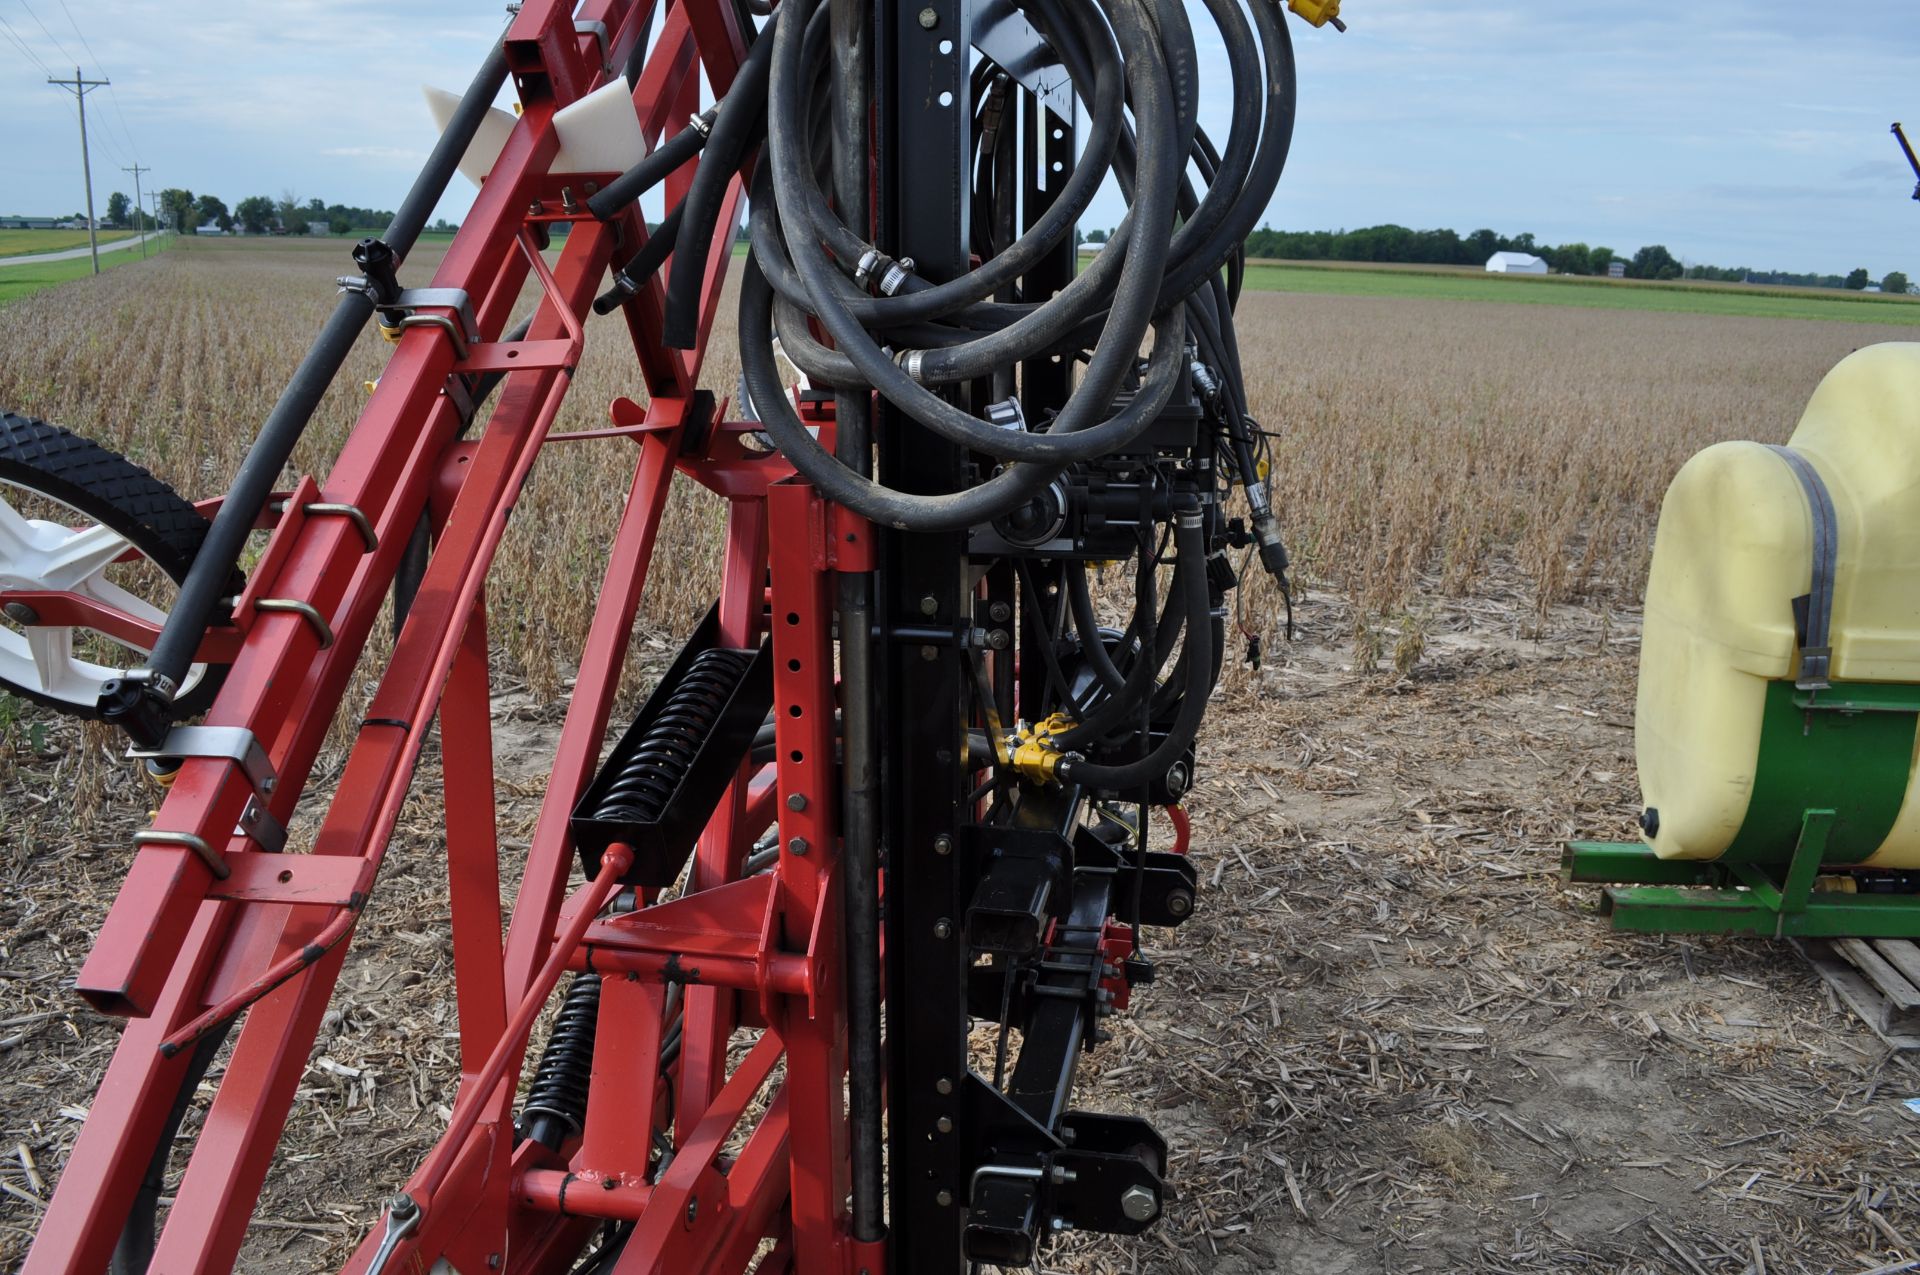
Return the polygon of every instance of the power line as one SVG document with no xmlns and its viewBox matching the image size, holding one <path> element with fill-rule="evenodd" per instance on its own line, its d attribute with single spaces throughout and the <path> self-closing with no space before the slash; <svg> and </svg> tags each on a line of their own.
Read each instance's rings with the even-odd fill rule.
<svg viewBox="0 0 1920 1275">
<path fill-rule="evenodd" d="M 109 82 L 108 95 L 122 134 L 132 152 L 135 164 L 139 159 L 139 148 L 130 131 L 115 91 Z M 101 60 L 97 57 L 73 16 L 65 0 L 58 0 L 64 14 L 89 57 L 95 62 L 96 70 L 110 81 L 110 76 Z"/>
<path fill-rule="evenodd" d="M 58 39 L 38 16 L 27 0 L 20 0 L 21 6 L 35 22 L 60 54 L 63 60 L 76 62 L 80 60 L 72 57 Z"/>
<path fill-rule="evenodd" d="M 26 42 L 5 19 L 4 16 L 0 16 L 0 26 L 19 49 L 46 75 L 52 76 L 51 68 L 44 63 Z"/>
</svg>

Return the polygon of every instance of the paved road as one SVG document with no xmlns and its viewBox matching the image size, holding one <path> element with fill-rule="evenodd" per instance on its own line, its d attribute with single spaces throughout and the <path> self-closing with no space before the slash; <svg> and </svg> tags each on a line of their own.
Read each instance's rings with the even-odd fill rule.
<svg viewBox="0 0 1920 1275">
<path fill-rule="evenodd" d="M 19 256 L 0 257 L 0 269 L 17 265 L 49 263 L 87 257 L 90 251 L 87 246 L 54 252 Z M 138 247 L 141 239 L 137 236 L 101 244 L 98 250 L 103 253 Z M 154 233 L 148 238 L 156 240 L 161 237 Z"/>
</svg>

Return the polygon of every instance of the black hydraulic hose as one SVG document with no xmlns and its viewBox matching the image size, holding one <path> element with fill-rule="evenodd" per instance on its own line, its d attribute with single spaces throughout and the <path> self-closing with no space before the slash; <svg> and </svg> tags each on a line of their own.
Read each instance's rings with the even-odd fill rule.
<svg viewBox="0 0 1920 1275">
<path fill-rule="evenodd" d="M 656 1 L 645 5 L 645 14 L 635 42 L 630 52 L 623 70 L 623 76 L 630 90 L 636 88 L 648 54 L 652 36 L 652 30 L 656 16 L 666 6 Z"/>
<path fill-rule="evenodd" d="M 1070 749 L 1100 738 L 1127 721 L 1152 694 L 1164 652 L 1170 651 L 1185 626 L 1186 617 L 1180 598 L 1171 598 L 1154 631 L 1154 646 L 1142 648 L 1119 689 L 1110 694 L 1069 729 L 1055 738 L 1061 748 Z M 1149 575 L 1140 594 L 1141 610 L 1151 613 L 1153 607 L 1153 586 Z M 1176 578 L 1175 590 L 1181 590 L 1184 582 Z M 1142 573 L 1146 577 L 1151 570 L 1150 565 Z"/>
<path fill-rule="evenodd" d="M 504 45 L 496 44 L 461 100 L 442 135 L 382 237 L 399 261 L 405 259 L 453 176 L 505 80 L 508 69 Z"/>
<path fill-rule="evenodd" d="M 1189 650 L 1185 661 L 1184 690 L 1174 719 L 1161 743 L 1138 759 L 1117 765 L 1103 765 L 1070 756 L 1061 762 L 1058 775 L 1064 782 L 1085 784 L 1102 790 L 1121 791 L 1137 788 L 1159 779 L 1183 756 L 1197 736 L 1212 687 L 1211 662 L 1194 649 L 1210 618 L 1211 600 L 1205 565 L 1205 543 L 1200 512 L 1191 508 L 1175 514 L 1175 535 L 1178 557 L 1176 576 L 1185 606 Z"/>
<path fill-rule="evenodd" d="M 1257 4 L 1251 8 L 1262 37 L 1266 114 L 1258 153 L 1244 189 L 1261 194 L 1259 199 L 1241 197 L 1205 246 L 1171 274 L 1161 292 L 1162 304 L 1171 304 L 1186 297 L 1222 265 L 1265 213 L 1265 202 L 1277 185 L 1289 155 L 1297 107 L 1297 80 L 1291 37 L 1283 15 L 1273 6 Z"/>
<path fill-rule="evenodd" d="M 1048 436 L 1002 434 L 929 392 L 890 359 L 838 301 L 839 275 L 818 252 L 804 250 L 819 225 L 788 226 L 790 243 L 802 247 L 792 260 L 808 292 L 809 307 L 868 381 L 898 407 L 936 430 L 946 427 L 980 450 L 1045 459 L 1045 463 L 1064 463 L 1099 456 L 1117 444 L 1105 434 L 1067 441 L 1110 406 L 1121 377 L 1130 371 L 1146 329 L 1172 229 L 1177 157 L 1157 146 L 1156 161 L 1139 185 L 1136 212 L 1148 230 L 1126 256 L 1105 328 L 1078 390 L 1069 398 Z M 799 37 L 783 27 L 776 35 L 769 116 L 769 145 L 775 192 L 784 223 L 790 209 L 811 222 L 809 192 L 796 165 L 802 151 L 795 136 L 801 111 L 797 100 Z M 1079 277 L 1055 299 L 1008 328 L 963 347 L 982 360 L 965 375 L 984 375 L 1059 337 L 1053 306 L 1092 277 L 1090 272 Z M 1151 58 L 1138 58 L 1129 67 L 1142 120 L 1162 129 L 1171 126 L 1165 68 Z M 1129 0 L 1115 0 L 1116 26 L 1137 43 L 1145 37 Z M 916 351 L 921 360 L 934 360 L 953 351 Z M 1163 328 L 1156 335 L 1155 356 L 1170 333 Z"/>
<path fill-rule="evenodd" d="M 1011 465 L 987 481 L 961 492 L 942 495 L 918 495 L 894 491 L 852 471 L 825 450 L 800 420 L 779 378 L 768 336 L 771 331 L 773 292 L 751 252 L 742 273 L 739 332 L 742 373 L 753 405 L 765 429 L 785 458 L 830 500 L 886 527 L 927 532 L 962 530 L 989 521 L 1029 501 L 1052 481 L 1060 470 L 1036 465 Z"/>
<path fill-rule="evenodd" d="M 1106 650 L 1092 602 L 1085 564 L 1076 562 L 1067 565 L 1065 576 L 1072 616 L 1081 641 L 1083 654 L 1099 681 L 1115 694 L 1121 693 L 1127 685 L 1127 677 L 1119 670 Z"/>
<path fill-rule="evenodd" d="M 657 147 L 635 165 L 588 199 L 587 207 L 598 220 L 607 221 L 620 214 L 631 204 L 700 152 L 706 146 L 712 125 L 714 108 L 710 108 L 691 124 Z"/>
<path fill-rule="evenodd" d="M 782 7 L 755 39 L 720 106 L 693 180 L 681 206 L 684 212 L 677 229 L 665 303 L 662 342 L 670 348 L 691 349 L 700 341 L 699 300 L 725 191 L 765 125 L 768 72 L 775 32 L 781 24 Z"/>
<path fill-rule="evenodd" d="M 145 691 L 121 678 L 104 684 L 99 705 L 106 717 L 145 737 L 135 742 L 158 747 L 161 724 L 142 704 L 167 703 L 185 676 L 256 521 L 319 402 L 346 359 L 376 306 L 366 292 L 349 290 L 342 292 L 334 311 L 269 414 L 238 472 L 189 570 L 143 671 Z M 508 68 L 503 45 L 495 44 L 382 238 L 397 264 L 411 249 L 505 80 Z"/>
<path fill-rule="evenodd" d="M 911 275 L 905 291 L 894 297 L 879 299 L 873 318 L 887 324 L 942 317 L 984 298 L 1020 278 L 1057 246 L 1090 204 L 1103 181 L 1121 133 L 1123 71 L 1110 40 L 1103 40 L 1092 73 L 1092 92 L 1088 100 L 1089 131 L 1076 165 L 1050 206 L 1016 241 L 974 270 L 948 283 L 934 284 Z M 1074 11 L 1082 23 L 1099 21 L 1096 10 L 1090 6 Z M 1049 0 L 1042 12 L 1053 12 L 1057 24 L 1060 15 L 1057 0 Z"/>
<path fill-rule="evenodd" d="M 673 207 L 634 257 L 613 275 L 613 286 L 594 300 L 593 309 L 596 314 L 605 315 L 618 308 L 639 291 L 660 268 L 673 250 L 686 206 L 684 200 Z"/>
</svg>

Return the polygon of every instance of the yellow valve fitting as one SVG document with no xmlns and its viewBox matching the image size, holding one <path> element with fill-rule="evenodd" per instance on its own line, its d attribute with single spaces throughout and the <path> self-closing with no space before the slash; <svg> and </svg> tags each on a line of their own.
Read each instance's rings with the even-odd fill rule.
<svg viewBox="0 0 1920 1275">
<path fill-rule="evenodd" d="M 379 383 L 377 379 L 363 381 L 362 388 L 366 393 L 371 394 L 376 390 Z"/>
<path fill-rule="evenodd" d="M 1341 0 L 1288 0 L 1288 9 L 1317 28 L 1330 24 L 1343 33 L 1347 28 L 1339 16 Z"/>
<path fill-rule="evenodd" d="M 396 343 L 400 340 L 403 330 L 401 325 L 390 325 L 381 321 L 377 326 L 382 337 L 389 343 Z"/>
<path fill-rule="evenodd" d="M 180 763 L 173 759 L 148 758 L 141 769 L 148 780 L 163 790 L 170 789 L 180 769 Z M 165 761 L 171 761 L 172 765 L 165 765 Z"/>
<path fill-rule="evenodd" d="M 1028 731 L 1017 732 L 1013 737 L 1010 762 L 1017 774 L 1030 781 L 1045 783 L 1057 781 L 1060 767 L 1066 757 L 1055 741 L 1056 737 L 1075 726 L 1075 720 L 1066 712 L 1057 712 Z"/>
<path fill-rule="evenodd" d="M 1041 783 L 1054 782 L 1064 757 L 1047 737 L 1020 737 L 1013 751 L 1012 764 L 1015 770 L 1022 778 Z"/>
</svg>

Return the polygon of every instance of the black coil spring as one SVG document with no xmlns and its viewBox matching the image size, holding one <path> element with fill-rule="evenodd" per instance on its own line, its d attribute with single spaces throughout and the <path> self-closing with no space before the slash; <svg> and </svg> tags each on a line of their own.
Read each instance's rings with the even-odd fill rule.
<svg viewBox="0 0 1920 1275">
<path fill-rule="evenodd" d="M 751 662 L 752 652 L 711 648 L 696 656 L 634 752 L 623 762 L 595 813 L 599 820 L 657 821 L 691 765 L 698 748 L 717 724 L 721 713 Z"/>
<path fill-rule="evenodd" d="M 522 1112 L 522 1133 L 556 1151 L 569 1135 L 583 1128 L 596 1031 L 601 982 L 599 974 L 580 973 L 573 976 L 542 1054 Z"/>
<path fill-rule="evenodd" d="M 752 652 L 710 648 L 696 656 L 634 752 L 623 762 L 596 811 L 597 818 L 653 822 L 659 818 L 752 660 Z M 522 1110 L 522 1133 L 557 1152 L 568 1136 L 583 1129 L 596 1035 L 601 979 L 598 974 L 582 973 L 573 976 L 542 1054 Z"/>
</svg>

